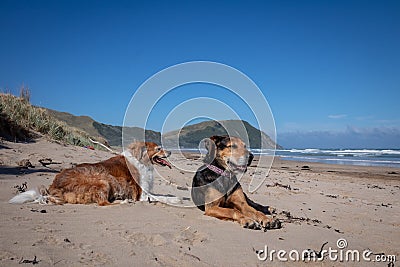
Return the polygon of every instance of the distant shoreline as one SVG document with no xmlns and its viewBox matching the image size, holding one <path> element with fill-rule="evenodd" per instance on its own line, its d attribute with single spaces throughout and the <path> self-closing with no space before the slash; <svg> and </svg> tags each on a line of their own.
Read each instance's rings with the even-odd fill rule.
<svg viewBox="0 0 400 267">
<path fill-rule="evenodd" d="M 256 155 L 274 155 L 285 161 L 289 161 L 313 163 L 322 163 L 332 165 L 342 165 L 364 167 L 381 167 L 400 168 L 400 150 L 396 149 L 284 149 L 276 150 L 274 154 L 272 150 L 268 149 L 264 150 L 256 149 L 250 149 Z M 196 148 L 182 148 L 179 150 L 185 153 L 189 153 L 196 154 L 205 153 L 207 152 Z"/>
<path fill-rule="evenodd" d="M 279 156 L 284 160 L 323 163 L 338 165 L 367 166 L 385 167 L 400 168 L 400 150 L 392 149 L 292 149 L 288 150 L 277 150 L 275 155 Z"/>
</svg>

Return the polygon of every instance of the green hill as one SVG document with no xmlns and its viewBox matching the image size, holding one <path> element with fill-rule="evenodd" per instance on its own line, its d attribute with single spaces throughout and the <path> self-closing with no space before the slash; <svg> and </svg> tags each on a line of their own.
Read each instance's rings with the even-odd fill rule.
<svg viewBox="0 0 400 267">
<path fill-rule="evenodd" d="M 205 138 L 215 135 L 227 135 L 228 133 L 233 136 L 237 136 L 242 137 L 247 135 L 248 137 L 251 148 L 261 148 L 261 144 L 266 148 L 281 148 L 281 146 L 277 145 L 268 135 L 249 124 L 248 122 L 239 120 L 227 120 L 223 121 L 207 121 L 192 125 L 186 126 L 179 130 L 169 132 L 163 135 L 163 140 L 167 145 L 176 146 L 175 141 L 179 140 L 179 146 L 186 148 L 197 148 L 200 141 Z M 179 134 L 179 139 L 177 137 Z"/>
<path fill-rule="evenodd" d="M 161 143 L 161 133 L 156 131 L 148 130 L 143 131 L 143 128 L 137 127 L 125 127 L 125 133 L 124 135 L 127 140 L 125 140 L 125 143 L 130 143 L 136 140 L 144 140 L 152 142 L 159 144 Z M 119 126 L 115 126 L 94 122 L 93 125 L 103 137 L 107 139 L 111 145 L 117 146 L 121 146 L 122 142 L 122 133 L 123 127 Z"/>
<path fill-rule="evenodd" d="M 91 117 L 87 116 L 77 116 L 66 112 L 62 112 L 49 109 L 47 109 L 48 113 L 52 116 L 59 120 L 64 122 L 68 125 L 82 130 L 94 137 L 101 137 L 101 136 L 97 130 L 93 125 L 96 122 Z"/>
<path fill-rule="evenodd" d="M 61 112 L 49 109 L 48 112 L 57 119 L 62 121 L 71 126 L 76 128 L 81 129 L 88 133 L 95 138 L 106 139 L 109 145 L 114 146 L 122 146 L 122 126 L 116 126 L 100 123 L 96 121 L 90 117 L 86 116 L 76 116 L 72 114 L 65 112 Z M 126 142 L 131 142 L 134 140 L 143 140 L 143 129 L 139 127 L 127 127 L 125 136 L 129 136 L 129 140 Z M 161 138 L 161 134 L 158 132 L 149 130 L 145 130 L 146 140 L 158 143 L 160 143 Z"/>
<path fill-rule="evenodd" d="M 64 140 L 69 143 L 84 145 L 90 145 L 89 136 L 101 142 L 113 146 L 122 146 L 122 135 L 123 127 L 104 124 L 96 121 L 88 116 L 76 116 L 72 114 L 43 108 L 30 105 L 29 100 L 7 94 L 0 94 L 0 135 L 8 139 L 25 140 L 29 137 L 29 131 L 32 130 L 43 133 L 56 140 Z M 215 135 L 231 135 L 241 137 L 248 136 L 249 142 L 251 148 L 260 148 L 262 143 L 264 148 L 281 148 L 268 135 L 254 127 L 245 121 L 235 120 L 227 120 L 223 121 L 207 121 L 192 125 L 185 126 L 181 129 L 166 133 L 162 136 L 164 145 L 177 147 L 179 141 L 179 147 L 190 148 L 197 148 L 202 139 Z M 143 140 L 161 143 L 161 136 L 160 132 L 149 130 L 144 131 L 141 127 L 126 127 L 124 133 L 126 144 L 136 140 Z"/>
<path fill-rule="evenodd" d="M 163 141 L 165 146 L 177 146 L 173 143 L 177 141 L 177 136 L 179 133 L 179 146 L 187 148 L 197 148 L 200 141 L 205 138 L 215 135 L 226 135 L 228 130 L 231 135 L 238 136 L 243 136 L 248 135 L 251 148 L 260 148 L 262 142 L 266 148 L 282 147 L 277 145 L 268 135 L 254 127 L 245 121 L 235 120 L 227 120 L 225 121 L 208 121 L 183 127 L 182 129 L 169 132 L 163 135 Z M 80 129 L 88 133 L 95 138 L 105 138 L 111 146 L 121 146 L 122 142 L 122 127 L 100 123 L 87 116 L 76 116 L 69 113 L 49 110 L 50 114 L 59 120 L 63 121 L 70 126 Z M 139 127 L 127 127 L 124 135 L 128 137 L 126 142 L 131 142 L 135 140 L 143 140 L 143 129 Z M 146 140 L 161 144 L 161 133 L 150 130 L 145 131 Z"/>
</svg>

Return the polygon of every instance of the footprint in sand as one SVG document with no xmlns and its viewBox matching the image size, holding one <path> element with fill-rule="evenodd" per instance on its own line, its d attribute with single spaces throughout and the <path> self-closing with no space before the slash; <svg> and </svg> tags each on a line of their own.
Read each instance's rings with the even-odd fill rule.
<svg viewBox="0 0 400 267">
<path fill-rule="evenodd" d="M 12 217 L 11 220 L 17 222 L 25 222 L 32 221 L 32 219 L 27 217 L 23 217 L 17 216 L 16 217 Z"/>
<path fill-rule="evenodd" d="M 46 228 L 41 227 L 43 226 L 37 225 L 39 226 L 34 226 L 36 227 L 31 228 L 34 232 L 43 233 L 48 233 L 48 229 Z"/>
<path fill-rule="evenodd" d="M 2 266 L 6 266 L 6 264 L 3 265 L 2 263 L 3 261 L 12 260 L 16 259 L 17 257 L 16 255 L 10 252 L 6 251 L 0 251 L 0 265 Z"/>
<path fill-rule="evenodd" d="M 140 233 L 131 233 L 128 231 L 124 231 L 126 232 L 119 232 L 120 236 L 129 242 L 135 245 L 140 246 L 160 246 L 164 245 L 168 243 L 167 239 L 160 234 L 156 233 L 146 233 L 148 234 Z"/>
<path fill-rule="evenodd" d="M 107 255 L 103 253 L 99 252 L 96 252 L 92 250 L 88 250 L 90 251 L 86 251 L 80 254 L 80 258 L 79 263 L 90 266 L 106 265 L 110 265 L 112 262 L 111 258 Z"/>
<path fill-rule="evenodd" d="M 112 263 L 111 258 L 107 255 L 101 252 L 97 252 L 93 250 L 91 246 L 83 243 L 76 244 L 72 242 L 67 238 L 54 236 L 55 235 L 48 235 L 35 242 L 32 246 L 50 246 L 54 247 L 56 246 L 65 249 L 79 250 L 81 253 L 79 254 L 80 260 L 79 259 L 80 264 L 91 266 L 96 265 L 107 265 Z"/>
<path fill-rule="evenodd" d="M 55 246 L 60 247 L 64 249 L 70 248 L 71 249 L 78 249 L 78 247 L 67 238 L 61 238 L 54 235 L 47 235 L 35 242 L 32 246 L 36 246 L 49 245 L 53 247 Z"/>
<path fill-rule="evenodd" d="M 175 233 L 174 236 L 173 240 L 178 243 L 181 244 L 194 245 L 202 243 L 208 240 L 208 235 L 191 228 L 187 228 L 183 230 Z"/>
</svg>

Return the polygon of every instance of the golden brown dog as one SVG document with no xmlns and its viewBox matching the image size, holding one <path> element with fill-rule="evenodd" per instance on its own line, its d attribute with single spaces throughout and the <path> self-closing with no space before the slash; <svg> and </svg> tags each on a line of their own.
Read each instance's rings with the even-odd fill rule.
<svg viewBox="0 0 400 267">
<path fill-rule="evenodd" d="M 277 220 L 273 219 L 266 216 L 268 208 L 252 201 L 246 196 L 242 189 L 237 177 L 245 173 L 254 156 L 248 151 L 244 142 L 239 137 L 219 136 L 213 136 L 204 143 L 208 152 L 204 160 L 206 164 L 199 168 L 193 179 L 192 188 L 192 198 L 195 204 L 209 216 L 215 217 L 222 220 L 229 220 L 238 222 L 244 227 L 254 229 L 265 229 L 281 228 L 281 223 Z"/>
<path fill-rule="evenodd" d="M 52 202 L 59 204 L 65 203 L 78 204 L 83 204 L 96 203 L 101 206 L 110 205 L 115 200 L 123 200 L 127 199 L 138 200 L 149 192 L 143 192 L 141 186 L 144 182 L 147 186 L 144 190 L 150 190 L 149 185 L 152 181 L 143 181 L 143 179 L 152 179 L 153 164 L 171 167 L 170 163 L 166 159 L 171 153 L 164 150 L 156 144 L 151 142 L 135 142 L 129 146 L 123 155 L 119 155 L 98 163 L 90 164 L 88 163 L 80 164 L 75 167 L 64 170 L 56 176 L 53 182 L 48 189 L 48 199 Z"/>
</svg>

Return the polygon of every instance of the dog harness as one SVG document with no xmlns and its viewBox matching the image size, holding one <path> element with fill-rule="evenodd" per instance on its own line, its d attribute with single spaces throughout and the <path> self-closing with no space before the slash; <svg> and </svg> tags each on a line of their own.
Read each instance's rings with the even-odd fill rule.
<svg viewBox="0 0 400 267">
<path fill-rule="evenodd" d="M 221 169 L 213 165 L 210 165 L 208 164 L 206 165 L 208 169 L 220 175 L 221 176 L 229 177 L 230 175 L 229 173 L 224 170 Z"/>
</svg>

